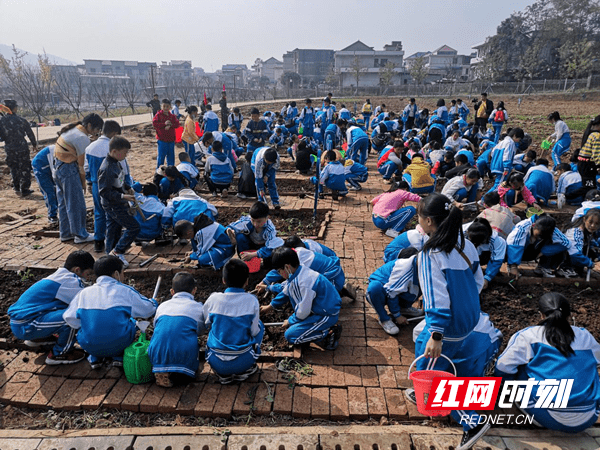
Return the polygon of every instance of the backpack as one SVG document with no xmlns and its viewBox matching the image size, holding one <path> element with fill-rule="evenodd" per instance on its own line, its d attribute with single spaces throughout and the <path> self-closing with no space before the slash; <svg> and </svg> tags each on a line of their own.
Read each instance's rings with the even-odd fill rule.
<svg viewBox="0 0 600 450">
<path fill-rule="evenodd" d="M 254 173 L 249 162 L 245 162 L 242 167 L 238 183 L 238 193 L 242 193 L 249 197 L 255 197 L 257 196 Z"/>
<path fill-rule="evenodd" d="M 494 117 L 494 121 L 497 122 L 503 122 L 505 121 L 505 117 L 504 110 L 497 110 Z"/>
</svg>

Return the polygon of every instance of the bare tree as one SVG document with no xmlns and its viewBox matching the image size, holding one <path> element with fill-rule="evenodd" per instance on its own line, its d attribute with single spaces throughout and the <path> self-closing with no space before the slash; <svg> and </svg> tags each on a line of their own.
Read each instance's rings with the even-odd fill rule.
<svg viewBox="0 0 600 450">
<path fill-rule="evenodd" d="M 411 76 L 417 85 L 422 84 L 430 71 L 426 65 L 426 59 L 422 56 L 418 56 L 414 61 L 409 71 Z"/>
<path fill-rule="evenodd" d="M 161 75 L 162 84 L 161 88 L 162 87 L 166 98 L 170 100 L 174 99 L 175 93 L 175 80 L 171 73 L 166 72 Z"/>
<path fill-rule="evenodd" d="M 368 68 L 362 65 L 358 56 L 355 56 L 352 63 L 350 67 L 350 72 L 353 76 L 356 81 L 356 96 L 359 92 L 359 81 L 363 74 L 367 72 Z"/>
<path fill-rule="evenodd" d="M 14 94 L 22 100 L 26 108 L 30 109 L 37 118 L 41 123 L 43 115 L 52 91 L 53 80 L 51 66 L 46 54 L 38 55 L 38 65 L 27 64 L 24 60 L 25 53 L 19 51 L 13 46 L 13 56 L 9 61 L 0 54 L 0 71 L 5 77 L 7 82 Z"/>
<path fill-rule="evenodd" d="M 190 97 L 194 91 L 193 81 L 190 79 L 177 78 L 176 81 L 175 92 L 177 96 L 183 103 L 186 107 L 188 105 L 188 101 Z"/>
<path fill-rule="evenodd" d="M 111 115 L 109 109 L 116 101 L 118 93 L 117 81 L 113 78 L 103 77 L 98 78 L 93 78 L 90 80 L 90 84 L 88 88 L 90 97 L 102 105 L 107 118 Z"/>
<path fill-rule="evenodd" d="M 118 84 L 119 91 L 121 95 L 131 109 L 132 110 L 132 114 L 136 114 L 135 103 L 139 101 L 142 93 L 141 89 L 141 85 L 138 79 L 134 77 L 129 77 L 129 78 Z"/>
<path fill-rule="evenodd" d="M 68 69 L 64 68 L 54 70 L 54 86 L 64 102 L 66 102 L 73 110 L 78 120 L 83 115 L 81 112 L 81 106 L 85 92 L 83 79 L 77 68 L 73 67 Z"/>
<path fill-rule="evenodd" d="M 385 88 L 383 95 L 385 95 L 389 87 L 392 83 L 393 78 L 397 75 L 396 68 L 398 65 L 392 62 L 387 62 L 384 66 L 380 67 L 379 71 L 380 81 L 380 85 Z"/>
</svg>

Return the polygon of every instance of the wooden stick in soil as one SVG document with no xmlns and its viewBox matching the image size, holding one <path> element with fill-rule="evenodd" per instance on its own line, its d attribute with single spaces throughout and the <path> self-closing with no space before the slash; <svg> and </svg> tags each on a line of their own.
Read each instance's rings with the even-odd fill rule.
<svg viewBox="0 0 600 450">
<path fill-rule="evenodd" d="M 155 289 L 153 295 L 152 299 L 156 299 L 157 295 L 158 295 L 158 291 L 159 291 L 162 279 L 162 276 L 159 276 L 157 281 Z"/>
<path fill-rule="evenodd" d="M 154 255 L 148 259 L 144 261 L 139 264 L 139 267 L 144 267 L 148 265 L 152 262 L 158 258 L 158 254 L 156 254 Z"/>
<path fill-rule="evenodd" d="M 282 326 L 284 322 L 276 322 L 274 323 L 265 323 L 264 326 L 267 327 L 278 326 Z"/>
<path fill-rule="evenodd" d="M 407 322 L 411 322 L 415 321 L 422 320 L 426 317 L 424 316 L 418 316 L 420 317 L 415 317 L 407 319 Z"/>
</svg>

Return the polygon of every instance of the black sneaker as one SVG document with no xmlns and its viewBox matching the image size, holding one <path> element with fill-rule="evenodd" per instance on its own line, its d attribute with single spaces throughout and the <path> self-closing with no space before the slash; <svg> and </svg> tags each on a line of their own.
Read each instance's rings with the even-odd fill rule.
<svg viewBox="0 0 600 450">
<path fill-rule="evenodd" d="M 470 430 L 464 432 L 460 445 L 455 450 L 465 450 L 469 449 L 474 446 L 477 441 L 490 429 L 491 425 L 487 422 L 481 424 Z"/>
<path fill-rule="evenodd" d="M 319 193 L 319 199 L 324 199 L 325 197 L 326 196 L 322 193 Z"/>
<path fill-rule="evenodd" d="M 85 358 L 85 353 L 83 350 L 76 349 L 60 355 L 54 355 L 52 351 L 48 355 L 45 361 L 46 365 L 66 365 L 73 364 L 77 363 L 81 361 Z"/>
<path fill-rule="evenodd" d="M 96 240 L 94 242 L 94 250 L 96 253 L 100 253 L 104 251 L 105 247 L 105 243 L 104 241 Z"/>
<path fill-rule="evenodd" d="M 57 217 L 49 217 L 48 220 L 49 223 L 52 224 L 58 224 L 59 222 Z"/>
<path fill-rule="evenodd" d="M 21 191 L 21 197 L 26 197 L 32 194 L 35 191 L 28 189 L 26 189 Z"/>
<path fill-rule="evenodd" d="M 407 400 L 408 401 L 413 404 L 416 405 L 417 405 L 417 401 L 416 396 L 414 389 L 407 389 L 405 392 L 405 396 Z"/>
<path fill-rule="evenodd" d="M 330 328 L 330 332 L 326 339 L 326 350 L 335 350 L 338 346 L 342 331 L 342 326 L 339 324 L 337 324 Z"/>
<path fill-rule="evenodd" d="M 332 190 L 332 198 L 334 201 L 338 201 L 339 199 L 339 192 L 336 190 Z"/>
</svg>

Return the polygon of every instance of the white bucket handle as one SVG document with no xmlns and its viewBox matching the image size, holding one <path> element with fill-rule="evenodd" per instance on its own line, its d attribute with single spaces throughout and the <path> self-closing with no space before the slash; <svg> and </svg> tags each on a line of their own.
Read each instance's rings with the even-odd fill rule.
<svg viewBox="0 0 600 450">
<path fill-rule="evenodd" d="M 421 355 L 413 361 L 409 367 L 407 375 L 407 378 L 409 378 L 413 365 L 420 359 L 425 357 L 425 355 Z M 428 364 L 426 370 L 433 370 L 433 369 L 438 358 L 433 358 Z M 442 357 L 449 361 L 452 366 L 454 371 L 454 375 L 457 376 L 457 371 L 455 366 L 451 359 L 446 356 L 443 354 L 441 354 L 441 358 Z"/>
</svg>

